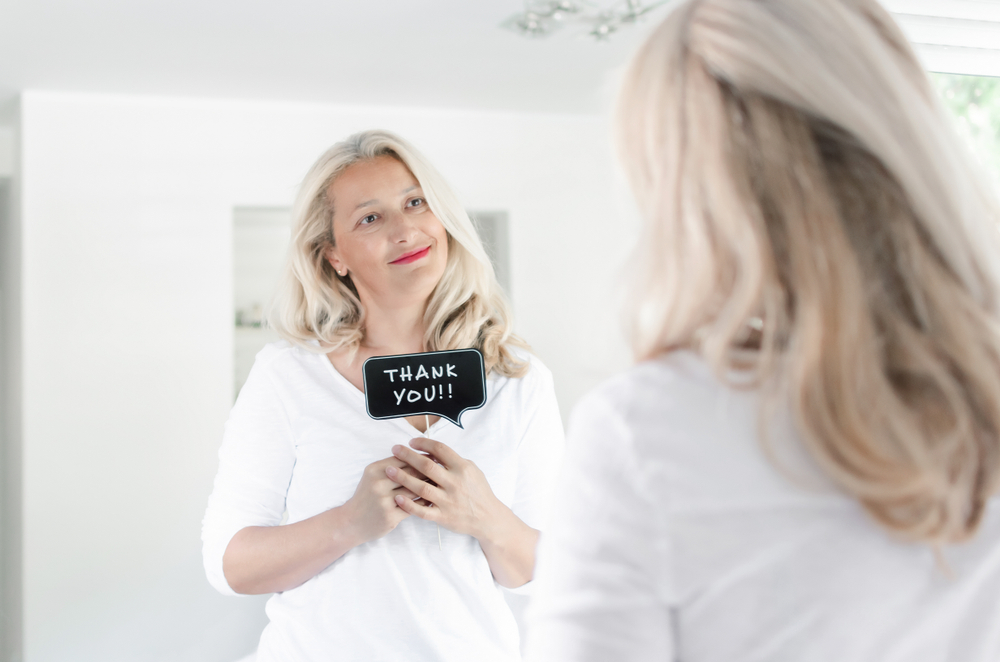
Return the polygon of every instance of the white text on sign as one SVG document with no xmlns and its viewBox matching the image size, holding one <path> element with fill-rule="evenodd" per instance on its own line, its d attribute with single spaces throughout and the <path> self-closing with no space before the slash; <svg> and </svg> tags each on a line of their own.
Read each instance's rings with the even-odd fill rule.
<svg viewBox="0 0 1000 662">
<path fill-rule="evenodd" d="M 447 363 L 445 367 L 432 366 L 429 374 L 423 365 L 419 365 L 415 377 L 408 365 L 400 369 L 389 369 L 382 371 L 390 376 L 390 382 L 394 382 L 395 377 L 395 373 L 399 372 L 400 381 L 417 381 L 423 379 L 431 379 L 445 377 L 457 377 L 458 375 L 454 371 L 455 366 Z"/>
<path fill-rule="evenodd" d="M 408 390 L 404 388 L 398 392 L 394 390 L 393 394 L 396 398 L 396 404 L 399 405 L 405 396 L 406 401 L 411 403 L 416 402 L 422 399 L 428 402 L 432 402 L 436 399 L 445 399 L 443 385 L 438 384 L 436 388 L 433 386 L 427 387 L 422 390 Z M 452 385 L 448 384 L 448 390 L 447 397 L 452 398 Z"/>
</svg>

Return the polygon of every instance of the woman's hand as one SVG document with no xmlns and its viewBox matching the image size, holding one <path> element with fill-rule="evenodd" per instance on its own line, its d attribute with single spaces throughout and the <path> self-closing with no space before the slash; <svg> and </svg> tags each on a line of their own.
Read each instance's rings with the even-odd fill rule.
<svg viewBox="0 0 1000 662">
<path fill-rule="evenodd" d="M 396 457 L 390 457 L 367 465 L 354 494 L 344 505 L 356 545 L 380 538 L 390 532 L 404 519 L 409 516 L 409 512 L 397 506 L 396 498 L 408 503 L 419 497 L 410 490 L 387 478 L 387 470 L 392 469 L 399 476 L 405 476 L 416 483 L 424 484 L 425 476 Z"/>
<path fill-rule="evenodd" d="M 425 438 L 414 438 L 410 443 L 413 449 L 398 445 L 392 448 L 394 456 L 431 480 L 433 484 L 409 475 L 393 465 L 384 467 L 385 474 L 401 487 L 433 504 L 434 508 L 422 506 L 404 498 L 396 498 L 396 504 L 406 512 L 434 522 L 456 533 L 471 535 L 477 539 L 490 537 L 491 525 L 501 518 L 506 507 L 494 494 L 483 472 L 470 460 L 463 458 L 444 443 Z"/>
<path fill-rule="evenodd" d="M 482 471 L 470 460 L 463 458 L 451 448 L 441 442 L 425 438 L 414 438 L 410 443 L 412 449 L 397 445 L 392 448 L 394 456 L 423 475 L 420 479 L 394 465 L 385 466 L 384 472 L 390 479 L 422 499 L 419 503 L 401 494 L 395 497 L 397 506 L 405 512 L 436 523 L 456 533 L 471 535 L 479 541 L 495 578 L 503 587 L 514 588 L 532 579 L 538 531 L 528 526 L 495 496 Z M 424 501 L 430 502 L 434 507 L 422 505 Z"/>
<path fill-rule="evenodd" d="M 405 500 L 417 498 L 415 494 L 386 478 L 385 469 L 391 466 L 407 477 L 419 482 L 424 480 L 424 476 L 395 457 L 389 457 L 367 466 L 352 498 L 344 504 L 298 522 L 281 526 L 253 526 L 242 529 L 233 536 L 223 556 L 223 571 L 227 581 L 236 593 L 259 594 L 285 591 L 303 584 L 356 546 L 384 536 L 410 514 L 397 507 L 394 497 L 398 495 Z"/>
</svg>

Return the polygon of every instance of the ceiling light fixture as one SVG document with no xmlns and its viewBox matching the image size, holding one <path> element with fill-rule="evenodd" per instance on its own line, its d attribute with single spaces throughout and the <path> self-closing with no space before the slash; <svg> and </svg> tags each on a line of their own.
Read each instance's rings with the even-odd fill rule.
<svg viewBox="0 0 1000 662">
<path fill-rule="evenodd" d="M 587 35 L 599 41 L 605 40 L 624 26 L 636 23 L 643 18 L 652 10 L 666 3 L 670 0 L 660 0 L 644 4 L 641 0 L 625 0 L 604 11 L 594 7 L 593 3 L 586 0 L 525 0 L 525 9 L 507 19 L 501 26 L 528 37 L 545 37 L 567 25 L 574 24 L 587 26 Z"/>
</svg>

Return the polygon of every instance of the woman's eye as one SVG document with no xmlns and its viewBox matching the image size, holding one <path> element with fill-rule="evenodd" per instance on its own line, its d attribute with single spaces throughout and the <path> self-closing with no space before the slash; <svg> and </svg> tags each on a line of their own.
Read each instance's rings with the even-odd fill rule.
<svg viewBox="0 0 1000 662">
<path fill-rule="evenodd" d="M 415 198 L 408 201 L 408 206 L 413 207 L 422 206 L 426 204 L 424 198 Z"/>
<path fill-rule="evenodd" d="M 375 214 L 371 214 L 362 218 L 359 222 L 359 224 L 364 225 L 371 224 L 379 217 Z"/>
</svg>

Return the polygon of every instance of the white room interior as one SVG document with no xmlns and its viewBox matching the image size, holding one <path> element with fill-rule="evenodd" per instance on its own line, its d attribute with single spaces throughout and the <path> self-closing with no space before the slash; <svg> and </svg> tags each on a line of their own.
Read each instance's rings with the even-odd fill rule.
<svg viewBox="0 0 1000 662">
<path fill-rule="evenodd" d="M 600 44 L 568 34 L 530 41 L 497 26 L 522 4 L 514 1 L 472 9 L 454 1 L 415 10 L 416 3 L 333 3 L 314 9 L 302 0 L 281 11 L 236 13 L 235 5 L 186 3 L 144 11 L 126 4 L 47 1 L 15 6 L 0 33 L 0 167 L 2 396 L 0 661 L 228 661 L 251 653 L 264 622 L 263 598 L 224 598 L 208 586 L 201 566 L 200 523 L 216 469 L 221 432 L 234 395 L 235 311 L 240 306 L 234 275 L 234 214 L 286 210 L 307 168 L 326 147 L 356 130 L 378 127 L 398 132 L 423 150 L 459 193 L 468 210 L 501 213 L 506 220 L 507 277 L 518 331 L 552 370 L 564 420 L 581 394 L 629 363 L 630 357 L 618 319 L 619 279 L 638 226 L 625 186 L 614 165 L 609 118 L 616 74 L 649 24 Z M 983 0 L 888 0 L 931 70 L 1000 76 L 1000 3 Z"/>
</svg>

